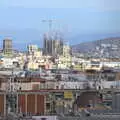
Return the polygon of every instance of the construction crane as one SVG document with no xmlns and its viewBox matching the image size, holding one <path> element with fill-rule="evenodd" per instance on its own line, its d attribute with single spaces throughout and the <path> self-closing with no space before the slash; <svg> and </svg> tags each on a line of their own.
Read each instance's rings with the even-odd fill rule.
<svg viewBox="0 0 120 120">
<path fill-rule="evenodd" d="M 49 34 L 50 33 L 51 34 L 53 22 L 55 20 L 49 19 L 51 20 L 42 20 L 43 23 L 48 23 Z"/>
</svg>

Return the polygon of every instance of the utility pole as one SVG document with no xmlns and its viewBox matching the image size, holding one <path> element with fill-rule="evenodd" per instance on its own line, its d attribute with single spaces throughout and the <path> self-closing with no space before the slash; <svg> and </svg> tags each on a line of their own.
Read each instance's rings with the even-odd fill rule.
<svg viewBox="0 0 120 120">
<path fill-rule="evenodd" d="M 16 114 L 18 111 L 18 103 L 17 105 L 18 101 L 17 103 L 18 99 L 18 91 L 20 87 L 18 84 L 18 82 L 15 78 L 13 69 L 14 70 L 15 69 L 13 67 L 11 76 L 7 83 L 6 94 L 6 106 L 7 104 L 6 108 L 7 112 L 6 110 L 7 114 L 8 114 L 12 112 L 12 113 Z"/>
</svg>

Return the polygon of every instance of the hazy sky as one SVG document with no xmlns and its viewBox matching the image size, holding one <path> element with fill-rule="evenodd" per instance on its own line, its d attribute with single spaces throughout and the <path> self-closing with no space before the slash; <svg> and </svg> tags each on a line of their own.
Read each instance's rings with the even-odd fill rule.
<svg viewBox="0 0 120 120">
<path fill-rule="evenodd" d="M 53 21 L 53 30 L 58 30 L 63 32 L 64 36 L 64 38 L 70 40 L 70 43 L 73 44 L 79 43 L 82 41 L 87 41 L 91 40 L 100 39 L 104 37 L 111 37 L 117 35 L 119 36 L 120 30 L 120 0 L 0 0 L 0 37 L 1 42 L 5 37 L 9 37 L 13 39 L 15 48 L 25 48 L 28 43 L 39 44 L 37 45 L 42 46 L 42 36 L 44 32 L 48 31 L 48 23 L 43 23 L 42 20 L 47 20 L 52 19 Z"/>
</svg>

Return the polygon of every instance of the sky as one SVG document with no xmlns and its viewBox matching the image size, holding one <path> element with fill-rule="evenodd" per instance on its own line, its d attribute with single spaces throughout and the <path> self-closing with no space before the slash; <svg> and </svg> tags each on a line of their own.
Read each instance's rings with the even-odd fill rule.
<svg viewBox="0 0 120 120">
<path fill-rule="evenodd" d="M 15 50 L 16 49 L 25 49 L 28 44 L 36 44 L 40 47 L 42 47 L 43 43 L 43 34 L 47 32 L 48 32 L 49 28 L 48 26 L 48 22 L 43 22 L 43 20 L 52 20 L 52 31 L 58 31 L 62 32 L 63 38 L 68 41 L 69 41 L 70 44 L 79 44 L 77 43 L 88 41 L 102 39 L 108 37 L 113 37 L 120 36 L 120 0 L 0 0 L 0 47 L 2 47 L 2 40 L 6 38 L 11 38 L 13 41 Z"/>
</svg>

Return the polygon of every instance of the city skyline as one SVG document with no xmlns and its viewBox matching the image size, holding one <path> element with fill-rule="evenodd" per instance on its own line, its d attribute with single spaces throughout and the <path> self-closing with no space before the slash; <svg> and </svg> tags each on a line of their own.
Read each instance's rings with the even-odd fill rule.
<svg viewBox="0 0 120 120">
<path fill-rule="evenodd" d="M 23 0 L 19 1 L 11 0 L 12 1 L 6 0 L 1 0 L 0 3 L 0 12 L 1 16 L 0 25 L 1 26 L 0 31 L 0 41 L 1 41 L 7 37 L 8 37 L 12 38 L 14 45 L 15 48 L 21 49 L 25 49 L 28 43 L 29 44 L 38 44 L 38 46 L 42 47 L 43 45 L 43 34 L 48 31 L 48 23 L 43 23 L 42 20 L 47 20 L 52 19 L 53 21 L 53 25 L 52 29 L 61 31 L 63 34 L 64 39 L 65 39 L 69 40 L 70 44 L 77 44 L 81 42 L 87 41 L 96 40 L 109 37 L 114 37 L 119 36 L 120 26 L 119 19 L 120 21 L 120 10 L 119 5 L 120 1 L 118 0 L 94 0 L 90 1 L 88 0 L 84 0 L 84 2 L 81 0 L 72 0 L 68 2 L 68 0 L 64 1 L 63 0 L 59 1 L 52 0 L 51 2 L 48 0 L 42 1 L 36 0 L 32 0 L 28 2 L 28 0 Z"/>
</svg>

